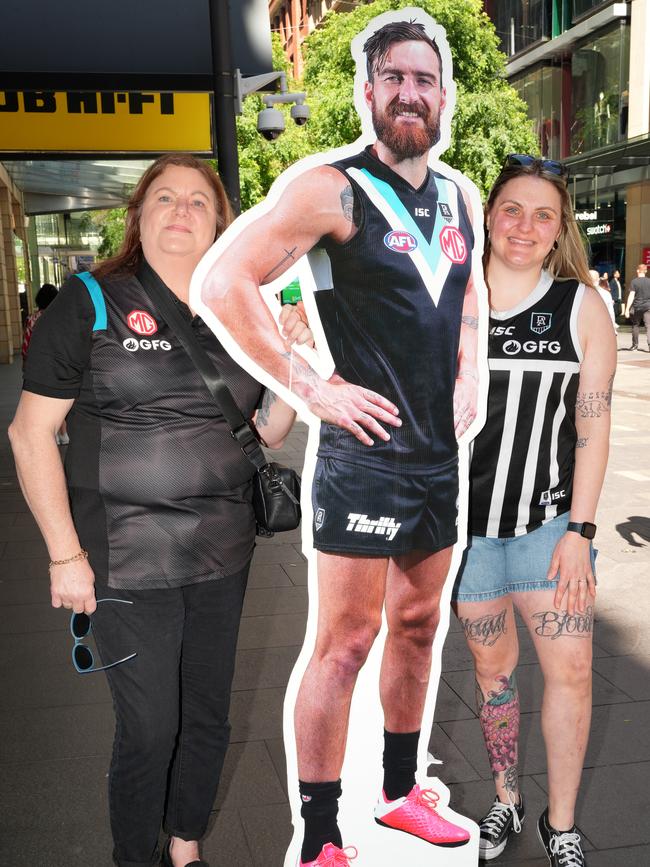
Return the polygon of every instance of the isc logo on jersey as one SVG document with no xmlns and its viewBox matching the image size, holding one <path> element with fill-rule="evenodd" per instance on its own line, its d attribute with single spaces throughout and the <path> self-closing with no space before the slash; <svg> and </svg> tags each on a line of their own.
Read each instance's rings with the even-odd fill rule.
<svg viewBox="0 0 650 867">
<path fill-rule="evenodd" d="M 124 348 L 131 352 L 136 352 L 140 349 L 147 350 L 156 350 L 161 349 L 165 351 L 171 350 L 171 344 L 165 340 L 156 340 L 141 339 L 139 340 L 133 337 L 129 337 L 124 340 L 123 343 Z"/>
<path fill-rule="evenodd" d="M 155 333 L 158 329 L 156 321 L 150 314 L 145 311 L 139 310 L 133 310 L 128 315 L 126 320 L 129 328 L 133 331 L 143 336 L 148 337 Z"/>
<path fill-rule="evenodd" d="M 385 235 L 383 241 L 386 247 L 394 252 L 403 253 L 409 253 L 414 251 L 418 245 L 416 238 L 409 233 L 403 230 L 394 230 Z"/>
<path fill-rule="evenodd" d="M 443 228 L 439 236 L 441 247 L 446 256 L 455 264 L 461 264 L 465 262 L 467 257 L 467 246 L 464 237 L 457 227 L 448 225 Z"/>
</svg>

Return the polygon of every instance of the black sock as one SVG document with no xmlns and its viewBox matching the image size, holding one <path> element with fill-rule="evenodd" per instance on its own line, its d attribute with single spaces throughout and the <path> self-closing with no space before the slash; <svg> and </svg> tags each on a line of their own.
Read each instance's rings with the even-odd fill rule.
<svg viewBox="0 0 650 867">
<path fill-rule="evenodd" d="M 337 823 L 338 805 L 338 799 L 341 794 L 341 779 L 330 782 L 304 782 L 299 780 L 299 789 L 302 803 L 301 810 L 301 815 L 305 822 L 304 837 L 301 853 L 301 861 L 305 863 L 316 859 L 320 853 L 325 843 L 332 843 L 342 849 L 342 837 Z"/>
<path fill-rule="evenodd" d="M 415 773 L 417 765 L 417 750 L 420 731 L 408 733 L 394 733 L 384 730 L 384 750 L 383 757 L 384 779 L 383 787 L 386 797 L 392 801 L 408 794 L 415 784 Z"/>
</svg>

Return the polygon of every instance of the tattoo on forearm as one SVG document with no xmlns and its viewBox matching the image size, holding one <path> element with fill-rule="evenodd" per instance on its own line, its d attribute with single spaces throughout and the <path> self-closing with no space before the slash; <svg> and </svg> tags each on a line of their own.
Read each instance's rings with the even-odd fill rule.
<svg viewBox="0 0 650 867">
<path fill-rule="evenodd" d="M 316 372 L 307 364 L 300 360 L 296 355 L 289 351 L 286 351 L 279 354 L 284 358 L 290 361 L 292 365 L 292 374 L 294 378 L 298 375 L 302 379 L 306 381 L 314 381 L 320 378 Z"/>
<path fill-rule="evenodd" d="M 348 222 L 353 222 L 354 214 L 354 193 L 351 185 L 347 185 L 340 194 L 341 205 L 344 217 Z"/>
<path fill-rule="evenodd" d="M 513 773 L 510 769 L 514 767 L 514 778 L 516 782 L 516 772 L 519 730 L 519 697 L 514 672 L 509 676 L 501 675 L 494 679 L 499 688 L 489 691 L 485 698 L 480 685 L 476 682 L 476 687 L 479 710 L 479 718 L 488 752 L 491 767 L 494 778 L 503 773 L 508 775 L 509 783 L 513 785 Z"/>
<path fill-rule="evenodd" d="M 477 316 L 463 315 L 461 318 L 461 323 L 473 329 L 478 329 L 479 321 Z"/>
<path fill-rule="evenodd" d="M 586 447 L 589 438 L 587 437 L 578 437 L 576 443 L 576 448 L 582 448 Z"/>
<path fill-rule="evenodd" d="M 282 268 L 288 260 L 295 261 L 295 253 L 298 247 L 296 246 L 290 250 L 285 250 L 285 255 L 262 279 L 262 283 L 268 282 L 271 275 Z"/>
<path fill-rule="evenodd" d="M 613 372 L 609 380 L 607 388 L 603 391 L 585 392 L 578 392 L 576 399 L 576 412 L 583 418 L 597 418 L 610 411 L 611 407 L 614 376 Z"/>
<path fill-rule="evenodd" d="M 467 639 L 484 646 L 493 646 L 496 642 L 506 631 L 506 608 L 496 614 L 489 614 L 473 620 L 466 618 L 459 618 Z"/>
<path fill-rule="evenodd" d="M 585 638 L 593 632 L 593 606 L 588 606 L 583 614 L 577 612 L 570 616 L 567 611 L 561 611 L 551 610 L 539 612 L 532 615 L 532 619 L 538 622 L 534 632 L 541 637 L 547 637 L 553 640 L 563 636 Z"/>
<path fill-rule="evenodd" d="M 273 392 L 268 389 L 266 389 L 263 396 L 261 405 L 258 410 L 256 418 L 256 427 L 262 427 L 268 424 L 269 420 L 270 412 L 273 403 L 277 400 L 277 396 Z"/>
</svg>

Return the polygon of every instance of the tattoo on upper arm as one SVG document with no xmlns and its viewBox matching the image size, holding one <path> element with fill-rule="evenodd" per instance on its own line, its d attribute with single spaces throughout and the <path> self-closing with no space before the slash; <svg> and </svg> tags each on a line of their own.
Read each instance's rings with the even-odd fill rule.
<svg viewBox="0 0 650 867">
<path fill-rule="evenodd" d="M 581 418 L 595 418 L 600 417 L 604 414 L 610 412 L 612 400 L 614 373 L 611 374 L 607 387 L 605 391 L 583 392 L 579 392 L 576 396 L 576 410 Z"/>
<path fill-rule="evenodd" d="M 546 637 L 554 640 L 563 636 L 586 638 L 593 632 L 593 606 L 588 606 L 583 614 L 577 612 L 573 615 L 569 615 L 567 611 L 548 610 L 533 614 L 532 619 L 539 622 L 534 631 L 539 637 Z"/>
<path fill-rule="evenodd" d="M 461 318 L 461 323 L 473 329 L 478 329 L 479 321 L 477 316 L 463 315 Z"/>
<path fill-rule="evenodd" d="M 586 447 L 589 437 L 578 437 L 576 443 L 576 448 L 582 448 Z"/>
<path fill-rule="evenodd" d="M 295 246 L 290 250 L 285 250 L 285 255 L 262 279 L 262 283 L 268 282 L 271 275 L 282 268 L 288 260 L 295 261 L 295 253 L 297 249 L 297 246 Z"/>
<path fill-rule="evenodd" d="M 353 222 L 354 216 L 354 195 L 352 186 L 348 184 L 340 193 L 341 206 L 345 219 L 350 222 Z"/>
<path fill-rule="evenodd" d="M 268 425 L 271 408 L 273 404 L 277 399 L 277 397 L 273 392 L 268 389 L 266 389 L 263 396 L 261 405 L 258 410 L 255 424 L 257 428 Z"/>
<path fill-rule="evenodd" d="M 459 618 L 467 639 L 475 642 L 484 646 L 493 646 L 500 637 L 507 631 L 506 626 L 506 608 L 497 613 L 485 615 L 474 620 L 467 618 Z"/>
</svg>

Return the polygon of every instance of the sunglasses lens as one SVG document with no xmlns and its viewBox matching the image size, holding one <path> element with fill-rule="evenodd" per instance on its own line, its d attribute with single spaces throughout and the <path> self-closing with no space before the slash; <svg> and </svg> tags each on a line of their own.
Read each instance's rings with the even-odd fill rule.
<svg viewBox="0 0 650 867">
<path fill-rule="evenodd" d="M 71 627 L 72 633 L 75 638 L 84 638 L 90 632 L 91 626 L 90 617 L 85 613 L 75 613 L 71 620 Z"/>
<path fill-rule="evenodd" d="M 74 648 L 74 659 L 76 667 L 81 671 L 85 671 L 92 668 L 94 661 L 92 653 L 89 648 L 82 645 L 76 645 Z"/>
</svg>

